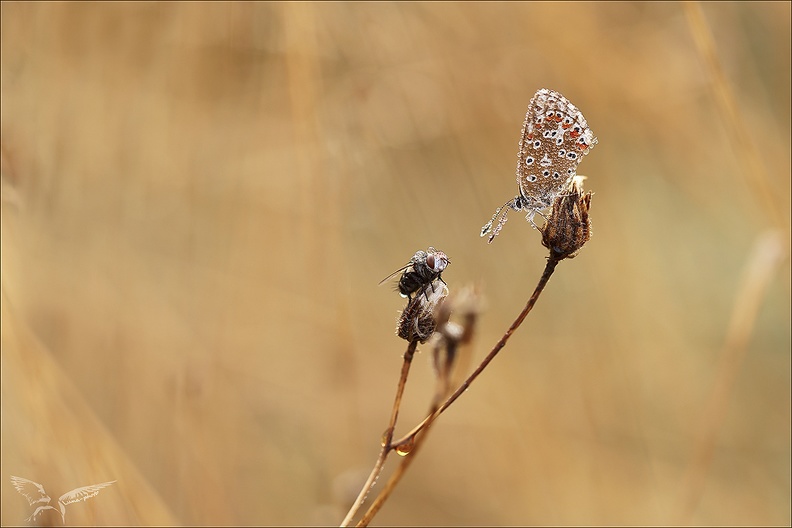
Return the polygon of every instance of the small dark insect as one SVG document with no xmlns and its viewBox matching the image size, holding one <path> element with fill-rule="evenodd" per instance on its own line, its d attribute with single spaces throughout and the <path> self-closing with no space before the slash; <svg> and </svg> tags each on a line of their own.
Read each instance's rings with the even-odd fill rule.
<svg viewBox="0 0 792 528">
<path fill-rule="evenodd" d="M 434 280 L 439 279 L 445 284 L 440 275 L 450 262 L 446 254 L 430 246 L 427 251 L 418 250 L 407 264 L 392 273 L 380 282 L 380 285 L 400 272 L 402 272 L 397 288 L 401 295 L 411 300 L 413 294 L 420 291 L 425 293 L 426 286 L 430 285 Z"/>
</svg>

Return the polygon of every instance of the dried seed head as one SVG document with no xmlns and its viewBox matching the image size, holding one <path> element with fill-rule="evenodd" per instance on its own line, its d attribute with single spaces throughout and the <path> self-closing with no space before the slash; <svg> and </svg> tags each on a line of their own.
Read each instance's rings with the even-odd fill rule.
<svg viewBox="0 0 792 528">
<path fill-rule="evenodd" d="M 469 345 L 472 339 L 477 318 L 481 308 L 480 296 L 474 287 L 466 287 L 460 292 L 453 295 L 438 307 L 435 318 L 437 326 L 432 342 L 433 352 L 433 364 L 437 382 L 437 398 L 444 398 L 455 383 L 452 374 L 458 365 L 467 361 L 460 361 L 460 355 L 467 357 L 470 351 Z M 452 313 L 459 319 L 460 323 L 449 320 Z"/>
<path fill-rule="evenodd" d="M 396 332 L 399 337 L 410 342 L 416 340 L 423 343 L 432 335 L 436 328 L 435 311 L 447 296 L 449 291 L 446 285 L 439 278 L 425 287 L 423 291 L 415 295 L 409 302 L 399 318 Z"/>
<path fill-rule="evenodd" d="M 568 258 L 574 258 L 580 250 L 591 237 L 591 226 L 589 216 L 591 193 L 584 193 L 582 182 L 584 177 L 576 176 L 566 191 L 555 198 L 550 215 L 542 229 L 542 244 L 550 250 L 550 259 L 558 261 Z"/>
</svg>

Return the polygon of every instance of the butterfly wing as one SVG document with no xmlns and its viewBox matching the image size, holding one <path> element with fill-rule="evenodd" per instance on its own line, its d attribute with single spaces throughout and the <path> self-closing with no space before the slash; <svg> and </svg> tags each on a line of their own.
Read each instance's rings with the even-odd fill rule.
<svg viewBox="0 0 792 528">
<path fill-rule="evenodd" d="M 530 101 L 523 125 L 519 147 L 517 172 L 517 182 L 521 193 L 527 201 L 527 208 L 537 210 L 550 206 L 555 198 L 566 186 L 576 174 L 577 167 L 583 158 L 597 142 L 583 115 L 572 103 L 559 93 L 551 90 L 540 89 Z"/>
</svg>

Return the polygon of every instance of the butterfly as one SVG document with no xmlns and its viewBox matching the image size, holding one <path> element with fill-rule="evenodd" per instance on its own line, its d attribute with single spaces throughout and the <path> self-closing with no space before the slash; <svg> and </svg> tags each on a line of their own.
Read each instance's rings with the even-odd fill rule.
<svg viewBox="0 0 792 528">
<path fill-rule="evenodd" d="M 488 243 L 492 242 L 506 222 L 508 210 L 527 211 L 526 219 L 535 227 L 533 220 L 534 216 L 550 206 L 556 198 L 576 175 L 577 166 L 597 142 L 583 115 L 571 102 L 558 92 L 546 89 L 539 89 L 530 101 L 523 125 L 519 144 L 518 163 L 516 172 L 519 194 L 498 208 L 490 221 L 482 227 L 480 237 L 489 236 Z"/>
</svg>

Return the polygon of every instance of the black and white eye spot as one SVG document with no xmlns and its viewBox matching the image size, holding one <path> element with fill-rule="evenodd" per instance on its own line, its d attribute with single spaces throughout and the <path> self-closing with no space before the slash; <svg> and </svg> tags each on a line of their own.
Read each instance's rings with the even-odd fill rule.
<svg viewBox="0 0 792 528">
<path fill-rule="evenodd" d="M 529 156 L 529 157 L 526 158 L 525 162 L 526 166 L 529 166 L 533 164 L 534 162 L 534 158 Z"/>
<path fill-rule="evenodd" d="M 547 167 L 553 164 L 552 163 L 552 162 L 547 154 L 545 154 L 541 160 L 540 159 L 539 164 L 543 167 Z"/>
<path fill-rule="evenodd" d="M 548 119 L 553 118 L 554 113 L 552 110 L 548 110 L 545 114 L 545 117 L 548 118 Z"/>
<path fill-rule="evenodd" d="M 550 175 L 550 171 L 546 169 L 542 172 L 542 176 L 545 178 L 548 178 Z"/>
<path fill-rule="evenodd" d="M 572 160 L 576 160 L 578 157 L 577 153 L 573 152 L 568 152 L 566 156 L 568 159 Z"/>
<path fill-rule="evenodd" d="M 561 119 L 563 116 L 562 112 L 556 110 L 555 115 L 556 120 L 561 120 Z"/>
<path fill-rule="evenodd" d="M 573 168 L 569 168 L 568 170 L 567 168 L 567 174 L 571 176 L 575 174 L 575 170 Z"/>
<path fill-rule="evenodd" d="M 571 130 L 577 134 L 581 134 L 582 132 L 582 130 L 580 126 L 579 125 L 575 125 Z"/>
<path fill-rule="evenodd" d="M 564 141 L 562 136 L 560 136 L 556 138 L 555 142 L 557 146 L 559 146 L 563 144 L 563 140 Z"/>
<path fill-rule="evenodd" d="M 559 180 L 560 178 L 560 174 L 557 172 L 553 172 L 552 177 L 554 178 L 552 179 Z"/>
<path fill-rule="evenodd" d="M 529 174 L 526 179 L 530 182 L 534 182 L 537 180 L 537 176 L 533 174 Z"/>
<path fill-rule="evenodd" d="M 532 145 L 534 149 L 539 149 L 541 146 L 541 141 L 539 140 L 535 140 Z"/>
<path fill-rule="evenodd" d="M 558 156 L 564 158 L 566 154 L 566 150 L 564 149 L 560 149 L 558 152 Z"/>
<path fill-rule="evenodd" d="M 563 120 L 563 125 L 567 126 L 567 127 L 573 123 L 574 122 L 572 118 L 570 116 L 566 116 Z"/>
</svg>

